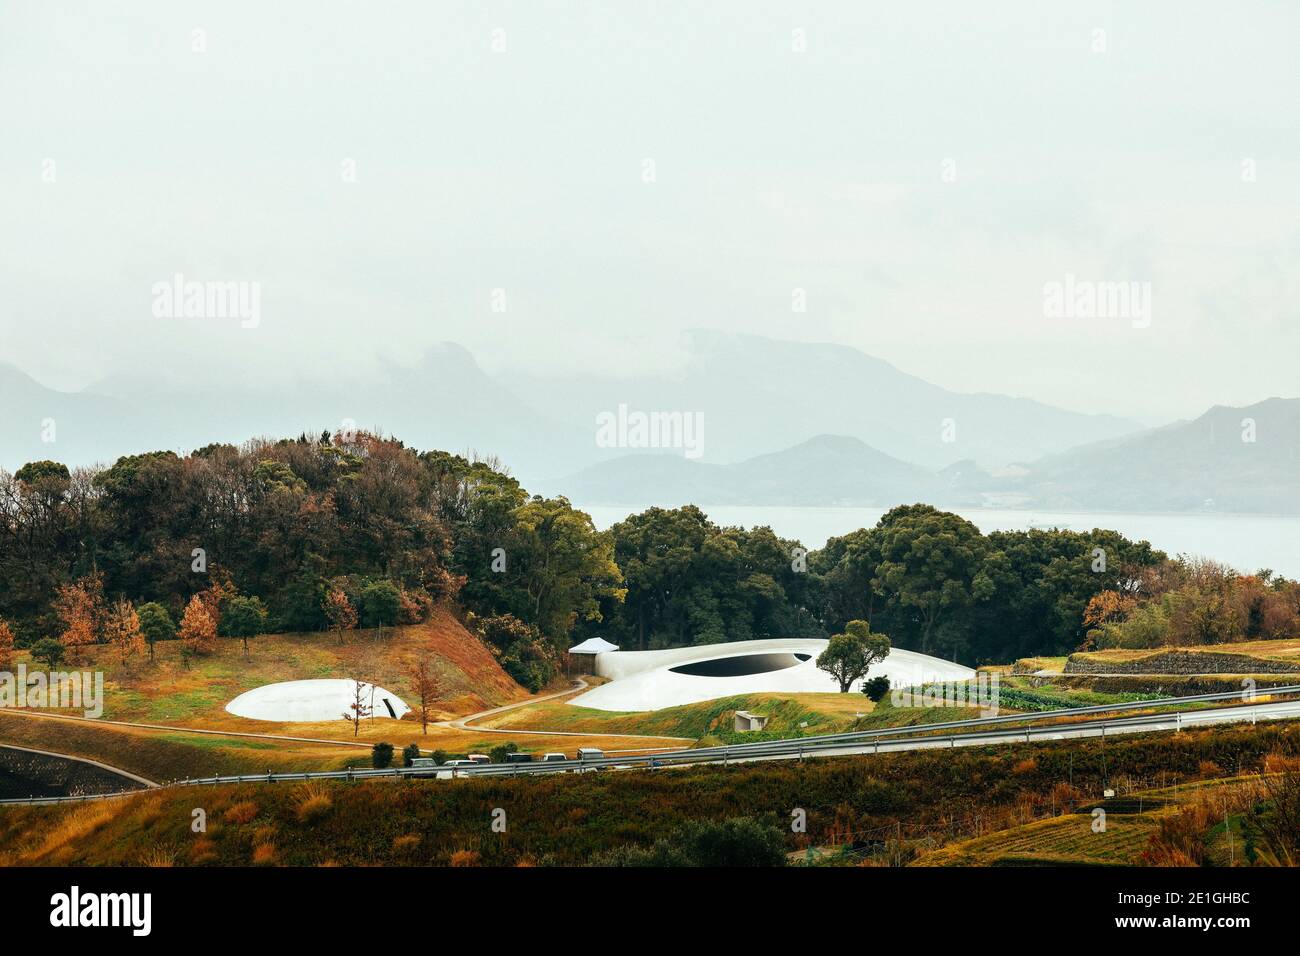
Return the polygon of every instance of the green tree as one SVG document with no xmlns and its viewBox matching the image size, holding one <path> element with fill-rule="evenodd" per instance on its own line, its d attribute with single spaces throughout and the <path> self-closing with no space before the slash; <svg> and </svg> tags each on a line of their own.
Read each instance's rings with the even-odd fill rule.
<svg viewBox="0 0 1300 956">
<path fill-rule="evenodd" d="M 870 667 L 889 655 L 891 648 L 889 638 L 883 634 L 872 633 L 866 621 L 856 620 L 846 623 L 845 632 L 831 636 L 826 649 L 816 659 L 817 667 L 827 672 L 839 683 L 841 692 L 847 693 L 852 683 L 866 676 Z"/>
<path fill-rule="evenodd" d="M 150 660 L 154 658 L 154 646 L 157 642 L 174 640 L 176 636 L 176 626 L 170 614 L 165 607 L 156 602 L 149 602 L 140 606 L 137 610 L 141 630 L 149 648 Z"/>
<path fill-rule="evenodd" d="M 415 743 L 410 743 L 402 751 L 403 767 L 410 767 L 414 765 L 414 760 L 421 756 L 419 745 Z"/>
<path fill-rule="evenodd" d="M 31 655 L 33 659 L 45 664 L 50 669 L 57 668 L 63 660 L 65 653 L 65 646 L 56 639 L 47 637 L 36 642 L 31 649 Z"/>
<path fill-rule="evenodd" d="M 535 497 L 514 511 L 515 528 L 507 554 L 513 561 L 524 591 L 525 606 L 519 616 L 538 627 L 544 635 L 558 642 L 565 640 L 578 620 L 595 621 L 601 619 L 600 598 L 623 601 L 622 574 L 614 559 L 611 537 L 597 531 L 588 515 L 571 507 L 567 499 Z"/>
<path fill-rule="evenodd" d="M 361 592 L 361 618 L 365 626 L 378 628 L 381 638 L 383 626 L 390 626 L 396 623 L 401 606 L 401 592 L 391 580 L 380 580 L 368 584 Z"/>
<path fill-rule="evenodd" d="M 937 633 L 943 633 L 949 650 L 963 644 L 962 623 L 954 620 L 952 628 L 940 631 L 950 618 L 967 610 L 976 602 L 993 594 L 993 583 L 983 569 L 988 548 L 977 527 L 959 516 L 919 504 L 892 509 L 879 522 L 881 560 L 872 582 L 876 592 L 897 604 L 915 611 L 920 621 L 920 651 L 931 654 Z"/>
<path fill-rule="evenodd" d="M 502 667 L 514 680 L 535 694 L 553 680 L 558 671 L 558 655 L 553 645 L 542 637 L 537 628 L 508 614 L 479 619 L 477 623 L 477 631 L 481 639 L 487 644 Z"/>
<path fill-rule="evenodd" d="M 218 631 L 222 636 L 242 639 L 245 657 L 249 652 L 248 640 L 266 632 L 268 612 L 260 599 L 256 597 L 230 596 L 222 602 Z"/>
<path fill-rule="evenodd" d="M 626 595 L 622 602 L 602 602 L 609 625 L 603 628 L 620 644 L 639 648 L 716 643 L 777 636 L 825 637 L 825 631 L 808 608 L 821 602 L 815 575 L 807 573 L 806 554 L 797 541 L 781 539 L 768 528 L 719 528 L 695 505 L 675 509 L 650 508 L 613 526 L 614 556 L 624 575 Z"/>
</svg>

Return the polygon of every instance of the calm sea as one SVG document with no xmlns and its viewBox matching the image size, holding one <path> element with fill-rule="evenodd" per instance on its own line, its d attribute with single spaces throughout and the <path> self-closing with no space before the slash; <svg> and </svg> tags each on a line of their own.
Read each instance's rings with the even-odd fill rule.
<svg viewBox="0 0 1300 956">
<path fill-rule="evenodd" d="M 1300 578 L 1300 517 L 1281 517 L 1226 515 L 1057 513 L 1040 511 L 956 509 L 984 532 L 1057 527 L 1080 531 L 1102 528 L 1117 530 L 1132 539 L 1149 541 L 1153 546 L 1171 555 L 1186 554 L 1210 557 L 1245 572 L 1268 568 L 1292 578 Z M 797 539 L 809 549 L 821 548 L 829 538 L 874 525 L 885 509 L 830 507 L 716 506 L 702 508 L 716 524 L 745 526 L 768 525 L 781 537 Z M 597 527 L 603 529 L 642 509 L 617 506 L 582 507 L 591 515 Z"/>
</svg>

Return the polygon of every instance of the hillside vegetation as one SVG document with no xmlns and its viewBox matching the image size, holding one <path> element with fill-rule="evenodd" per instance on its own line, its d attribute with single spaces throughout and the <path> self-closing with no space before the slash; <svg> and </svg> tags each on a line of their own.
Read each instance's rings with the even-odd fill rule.
<svg viewBox="0 0 1300 956">
<path fill-rule="evenodd" d="M 598 854 L 623 845 L 647 846 L 686 821 L 748 816 L 781 829 L 790 851 L 854 841 L 854 834 L 898 834 L 909 852 L 1074 811 L 1080 800 L 1099 799 L 1103 784 L 1117 788 L 1122 796 L 1178 782 L 1251 772 L 1300 754 L 1300 728 L 1284 725 L 1229 728 L 1101 741 L 1046 742 L 1028 747 L 945 750 L 672 770 L 590 773 L 521 778 L 224 786 L 156 791 L 85 806 L 0 807 L 0 864 L 119 865 L 154 863 L 181 865 L 444 865 L 585 864 Z M 792 808 L 808 811 L 808 833 L 790 832 Z M 195 806 L 207 811 L 208 831 L 198 835 L 190 829 Z M 506 811 L 507 832 L 494 832 L 490 824 L 496 807 Z"/>
</svg>

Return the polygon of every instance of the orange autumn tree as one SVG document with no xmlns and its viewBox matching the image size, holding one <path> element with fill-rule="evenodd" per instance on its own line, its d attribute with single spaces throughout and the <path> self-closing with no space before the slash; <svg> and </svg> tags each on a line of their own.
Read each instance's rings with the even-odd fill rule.
<svg viewBox="0 0 1300 956">
<path fill-rule="evenodd" d="M 78 649 L 98 642 L 104 624 L 105 612 L 101 572 L 94 572 L 77 582 L 57 587 L 53 608 L 63 628 L 59 640 L 74 656 L 78 653 Z"/>
<path fill-rule="evenodd" d="M 14 636 L 8 624 L 4 619 L 0 617 L 0 672 L 6 672 L 11 670 L 13 664 Z"/>
<path fill-rule="evenodd" d="M 122 662 L 126 662 L 133 655 L 144 648 L 144 637 L 139 618 L 133 604 L 129 600 L 121 599 L 114 603 L 106 617 L 105 632 L 107 641 L 114 649 Z"/>
<path fill-rule="evenodd" d="M 1104 590 L 1093 596 L 1089 601 L 1083 614 L 1082 623 L 1087 637 L 1078 650 L 1085 651 L 1096 649 L 1099 633 L 1108 625 L 1122 622 L 1137 606 L 1137 601 L 1133 596 L 1110 590 Z"/>
<path fill-rule="evenodd" d="M 339 588 L 334 588 L 328 592 L 323 603 L 323 608 L 331 628 L 337 632 L 339 643 L 343 643 L 343 631 L 356 628 L 358 621 L 357 613 L 350 603 L 345 592 Z"/>
<path fill-rule="evenodd" d="M 217 627 L 200 595 L 195 595 L 191 599 L 184 612 L 177 637 L 182 641 L 184 650 L 191 654 L 204 655 L 211 653 L 215 649 L 217 641 Z"/>
<path fill-rule="evenodd" d="M 209 587 L 199 592 L 196 596 L 202 603 L 215 628 L 220 625 L 222 604 L 227 598 L 237 596 L 238 590 L 231 580 L 228 573 L 215 572 Z"/>
</svg>

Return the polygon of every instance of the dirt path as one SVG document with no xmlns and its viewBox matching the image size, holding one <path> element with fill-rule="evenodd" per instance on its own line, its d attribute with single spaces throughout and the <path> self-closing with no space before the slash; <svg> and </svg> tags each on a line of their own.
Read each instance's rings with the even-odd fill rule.
<svg viewBox="0 0 1300 956">
<path fill-rule="evenodd" d="M 356 747 L 371 749 L 373 743 L 365 742 L 259 733 L 216 730 L 181 726 L 152 724 L 36 712 L 19 708 L 3 710 L 5 715 L 17 715 L 33 719 L 63 720 L 102 726 L 116 726 L 154 731 L 210 735 L 215 736 L 249 738 Z"/>
</svg>

